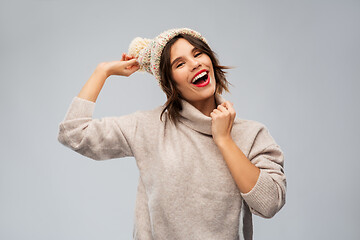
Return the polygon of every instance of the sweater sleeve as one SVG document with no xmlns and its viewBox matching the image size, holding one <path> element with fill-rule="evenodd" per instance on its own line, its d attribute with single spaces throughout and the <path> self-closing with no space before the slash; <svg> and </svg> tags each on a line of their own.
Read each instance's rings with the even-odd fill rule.
<svg viewBox="0 0 360 240">
<path fill-rule="evenodd" d="M 240 193 L 248 205 L 251 212 L 256 215 L 266 218 L 272 218 L 283 206 L 285 204 L 286 190 L 287 185 L 284 170 L 284 156 L 282 151 L 276 143 L 265 126 L 262 125 L 255 138 L 248 158 L 254 165 L 260 169 L 260 174 L 254 187 L 247 193 Z"/>
<path fill-rule="evenodd" d="M 119 117 L 107 117 L 100 119 L 93 119 L 92 117 L 95 106 L 95 103 L 78 97 L 74 97 L 66 114 L 64 119 L 59 125 L 58 141 L 67 147 L 83 155 L 95 160 L 101 160 L 133 156 L 131 145 L 132 145 L 137 126 L 137 112 L 132 114 Z"/>
</svg>

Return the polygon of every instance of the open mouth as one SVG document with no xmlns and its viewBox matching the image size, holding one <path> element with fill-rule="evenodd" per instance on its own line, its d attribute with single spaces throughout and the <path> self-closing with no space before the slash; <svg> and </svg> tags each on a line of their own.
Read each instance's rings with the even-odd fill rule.
<svg viewBox="0 0 360 240">
<path fill-rule="evenodd" d="M 198 75 L 193 79 L 192 84 L 193 84 L 200 87 L 201 86 L 206 86 L 209 82 L 209 76 L 208 72 L 205 71 L 203 72 Z"/>
</svg>

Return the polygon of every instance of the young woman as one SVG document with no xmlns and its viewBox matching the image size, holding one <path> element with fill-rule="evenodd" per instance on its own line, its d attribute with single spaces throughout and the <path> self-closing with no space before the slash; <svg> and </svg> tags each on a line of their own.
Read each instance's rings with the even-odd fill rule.
<svg viewBox="0 0 360 240">
<path fill-rule="evenodd" d="M 284 172 L 284 155 L 264 125 L 256 121 L 236 118 L 233 104 L 226 100 L 220 95 L 223 90 L 228 91 L 226 78 L 223 69 L 203 36 L 194 30 L 182 28 L 168 30 L 153 39 L 136 38 L 130 45 L 129 54 L 123 54 L 121 61 L 116 61 L 100 63 L 78 95 L 73 100 L 64 119 L 60 124 L 58 140 L 64 145 L 85 156 L 97 160 L 134 156 L 140 173 L 136 203 L 133 239 L 232 239 L 252 239 L 252 213 L 267 219 L 272 217 L 285 205 L 286 187 L 286 178 Z M 146 71 L 153 74 L 167 97 L 167 102 L 162 106 L 146 111 L 138 111 L 124 116 L 93 119 L 92 115 L 98 95 L 106 79 L 112 75 L 129 76 L 137 71 Z"/>
</svg>

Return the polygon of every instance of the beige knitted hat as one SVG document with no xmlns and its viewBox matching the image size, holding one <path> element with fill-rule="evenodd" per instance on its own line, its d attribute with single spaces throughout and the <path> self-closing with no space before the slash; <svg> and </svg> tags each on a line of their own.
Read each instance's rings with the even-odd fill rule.
<svg viewBox="0 0 360 240">
<path fill-rule="evenodd" d="M 187 28 L 179 28 L 177 29 L 172 29 L 165 31 L 153 39 L 142 38 L 138 37 L 132 40 L 129 46 L 128 55 L 133 56 L 137 58 L 140 65 L 139 71 L 146 71 L 149 73 L 154 75 L 160 86 L 160 79 L 161 79 L 159 70 L 160 64 L 160 60 L 162 52 L 167 42 L 176 36 L 180 34 L 187 34 L 197 38 L 208 44 L 205 38 L 199 33 L 191 29 Z"/>
</svg>

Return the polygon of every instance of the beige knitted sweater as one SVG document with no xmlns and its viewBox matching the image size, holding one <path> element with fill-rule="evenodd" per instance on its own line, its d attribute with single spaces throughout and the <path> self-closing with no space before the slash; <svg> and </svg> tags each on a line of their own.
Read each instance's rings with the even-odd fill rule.
<svg viewBox="0 0 360 240">
<path fill-rule="evenodd" d="M 267 218 L 273 217 L 285 204 L 286 188 L 286 178 L 284 174 L 284 155 L 265 126 L 255 121 L 236 118 L 232 130 L 232 137 L 247 158 L 261 170 L 257 183 L 250 192 L 244 194 L 240 192 L 224 160 L 211 135 L 211 118 L 206 116 L 186 101 L 182 101 L 181 121 L 176 127 L 168 120 L 160 121 L 160 115 L 163 105 L 149 111 L 139 111 L 123 116 L 92 119 L 95 103 L 74 96 L 64 120 L 60 123 L 58 139 L 62 144 L 83 155 L 95 160 L 101 160 L 134 156 L 140 175 L 137 191 L 133 239 L 140 240 L 218 240 L 253 239 L 252 214 Z M 217 105 L 225 101 L 220 95 L 216 95 Z"/>
</svg>

